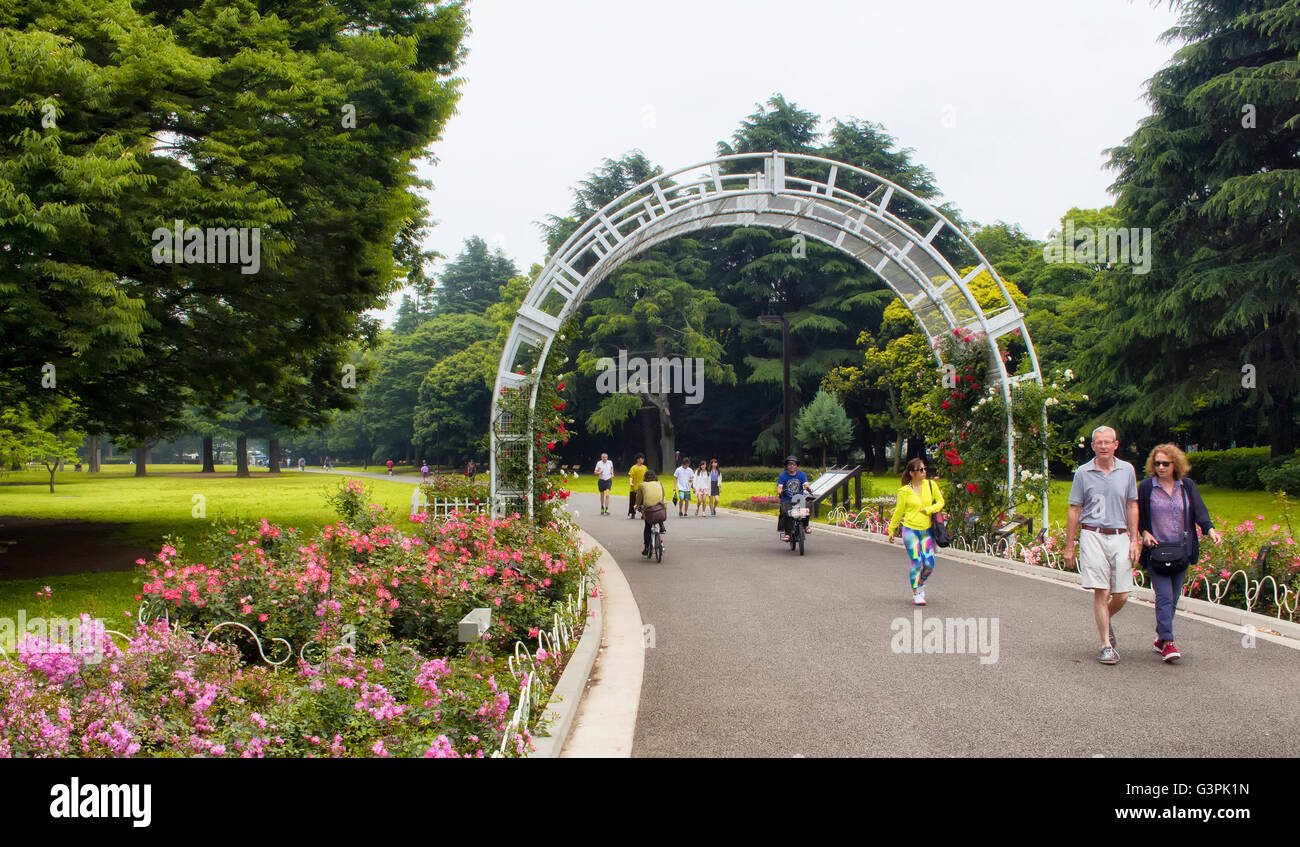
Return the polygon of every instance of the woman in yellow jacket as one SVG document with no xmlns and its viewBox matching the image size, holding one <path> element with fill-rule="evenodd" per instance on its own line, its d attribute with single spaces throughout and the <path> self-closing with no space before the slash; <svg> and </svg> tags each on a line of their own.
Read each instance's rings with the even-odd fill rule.
<svg viewBox="0 0 1300 847">
<path fill-rule="evenodd" d="M 944 499 L 938 485 L 927 478 L 924 460 L 915 457 L 907 463 L 901 479 L 902 484 L 897 495 L 897 503 L 889 527 L 889 541 L 892 545 L 901 523 L 904 545 L 911 563 L 910 574 L 914 605 L 925 606 L 924 584 L 933 570 L 935 545 L 931 534 L 932 516 L 943 509 Z"/>
</svg>

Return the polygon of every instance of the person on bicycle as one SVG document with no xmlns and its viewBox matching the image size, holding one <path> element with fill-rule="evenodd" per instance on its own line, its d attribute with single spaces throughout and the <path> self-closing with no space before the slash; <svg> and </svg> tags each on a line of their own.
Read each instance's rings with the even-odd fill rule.
<svg viewBox="0 0 1300 847">
<path fill-rule="evenodd" d="M 778 477 L 777 482 L 778 494 L 780 498 L 780 506 L 778 520 L 778 530 L 781 534 L 782 542 L 790 542 L 788 512 L 791 507 L 792 496 L 802 490 L 810 490 L 810 486 L 805 473 L 798 469 L 798 460 L 794 455 L 786 457 L 785 469 Z"/>
<path fill-rule="evenodd" d="M 664 523 L 668 514 L 665 503 L 666 497 L 662 483 L 658 481 L 657 476 L 653 470 L 646 470 L 643 482 L 638 487 L 636 495 L 636 505 L 640 508 L 644 522 L 642 555 L 648 556 L 652 554 L 651 546 L 652 524 L 658 523 L 662 534 L 667 531 Z"/>
</svg>

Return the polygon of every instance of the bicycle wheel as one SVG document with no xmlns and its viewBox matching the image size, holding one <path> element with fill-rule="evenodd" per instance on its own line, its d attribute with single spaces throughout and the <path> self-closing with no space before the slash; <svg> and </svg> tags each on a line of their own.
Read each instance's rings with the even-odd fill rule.
<svg viewBox="0 0 1300 847">
<path fill-rule="evenodd" d="M 661 532 L 657 531 L 655 533 L 655 549 L 656 561 L 661 563 L 663 555 L 663 545 Z"/>
<path fill-rule="evenodd" d="M 805 551 L 804 549 L 805 545 L 804 536 L 801 532 L 798 542 L 798 551 L 800 556 L 803 556 Z"/>
</svg>

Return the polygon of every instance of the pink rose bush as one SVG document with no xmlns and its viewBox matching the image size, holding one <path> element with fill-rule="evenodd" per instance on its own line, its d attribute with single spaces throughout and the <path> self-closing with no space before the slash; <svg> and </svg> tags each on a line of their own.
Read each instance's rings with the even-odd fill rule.
<svg viewBox="0 0 1300 847">
<path fill-rule="evenodd" d="M 572 531 L 555 523 L 539 527 L 518 516 L 500 519 L 484 515 L 456 515 L 446 522 L 412 521 L 401 531 L 386 519 L 365 530 L 341 523 L 328 526 L 308 539 L 294 529 L 274 527 L 264 520 L 249 527 L 213 532 L 191 550 L 165 545 L 153 561 L 143 564 L 142 599 L 191 631 L 205 632 L 225 621 L 239 622 L 256 633 L 268 658 L 282 659 L 286 648 L 272 639 L 283 638 L 295 650 L 319 651 L 339 642 L 346 628 L 363 654 L 395 639 L 410 640 L 423 650 L 438 654 L 458 649 L 458 622 L 475 607 L 493 608 L 493 623 L 484 641 L 491 647 L 509 646 L 536 627 L 549 628 L 554 604 L 573 592 L 595 558 L 581 550 Z M 241 644 L 246 659 L 258 659 L 258 648 L 242 629 L 227 626 L 212 636 Z"/>
<path fill-rule="evenodd" d="M 483 757 L 499 748 L 520 685 L 497 659 L 427 659 L 407 644 L 396 645 L 382 656 L 363 658 L 349 649 L 336 650 L 326 661 L 277 668 L 244 664 L 236 651 L 158 622 L 140 628 L 124 647 L 105 634 L 98 662 L 74 657 L 75 671 L 49 663 L 35 645 L 16 661 L 0 664 L 0 757 L 65 757 L 198 756 L 254 758 L 273 757 Z M 537 657 L 531 672 L 552 679 L 558 669 L 558 656 Z M 526 728 L 506 744 L 507 755 L 519 755 L 532 748 Z"/>
</svg>

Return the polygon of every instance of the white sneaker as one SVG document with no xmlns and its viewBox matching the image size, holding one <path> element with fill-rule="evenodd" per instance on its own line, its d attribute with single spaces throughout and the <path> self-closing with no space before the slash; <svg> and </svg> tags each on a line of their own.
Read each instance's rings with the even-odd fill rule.
<svg viewBox="0 0 1300 847">
<path fill-rule="evenodd" d="M 913 605 L 922 606 L 926 605 L 924 590 L 923 589 L 913 595 Z"/>
</svg>

